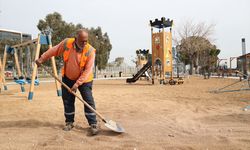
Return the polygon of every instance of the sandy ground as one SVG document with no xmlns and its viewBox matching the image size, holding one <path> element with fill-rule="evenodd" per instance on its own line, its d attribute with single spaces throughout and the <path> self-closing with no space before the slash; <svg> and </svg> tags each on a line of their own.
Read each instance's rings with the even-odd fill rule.
<svg viewBox="0 0 250 150">
<path fill-rule="evenodd" d="M 124 80 L 111 80 L 95 81 L 93 89 L 98 111 L 105 116 L 120 123 L 125 129 L 127 133 L 121 134 L 113 133 L 102 124 L 102 129 L 99 135 L 93 137 L 89 136 L 88 127 L 83 112 L 83 104 L 79 101 L 76 102 L 76 126 L 71 132 L 66 132 L 61 129 L 64 124 L 63 106 L 60 97 L 56 97 L 55 86 L 53 83 L 43 83 L 38 87 L 36 87 L 34 98 L 31 102 L 26 100 L 27 93 L 19 93 L 20 87 L 16 85 L 10 85 L 8 91 L 3 91 L 0 95 L 0 149 L 59 149 L 121 149 L 140 150 L 144 149 L 155 150 L 167 149 L 174 150 L 190 150 L 194 149 L 209 150 L 219 149 L 226 150 L 250 149 L 250 110 L 244 112 L 242 109 L 250 104 L 250 91 L 243 91 L 239 92 L 215 94 L 207 91 L 215 89 L 236 81 L 232 79 L 215 79 L 206 80 L 196 77 L 192 77 L 182 85 L 171 86 L 169 85 L 152 85 L 146 81 L 140 81 L 132 85 L 126 84 Z"/>
</svg>

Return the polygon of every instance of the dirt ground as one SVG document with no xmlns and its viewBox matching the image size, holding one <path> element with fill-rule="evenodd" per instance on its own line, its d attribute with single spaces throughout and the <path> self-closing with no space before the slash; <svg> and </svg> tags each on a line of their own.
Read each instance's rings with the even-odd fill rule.
<svg viewBox="0 0 250 150">
<path fill-rule="evenodd" d="M 244 111 L 242 109 L 250 104 L 250 91 L 246 91 L 216 94 L 207 92 L 236 81 L 231 79 L 219 79 L 215 78 L 207 80 L 196 77 L 191 77 L 182 85 L 171 86 L 169 85 L 152 85 L 146 81 L 140 81 L 134 84 L 126 84 L 124 80 L 102 80 L 94 81 L 93 91 L 98 111 L 105 116 L 121 124 L 127 132 L 123 134 L 117 134 L 109 130 L 102 124 L 100 134 L 93 137 L 89 136 L 88 127 L 83 112 L 83 104 L 79 101 L 76 102 L 76 112 L 75 123 L 76 127 L 71 132 L 66 132 L 62 130 L 64 123 L 63 107 L 61 98 L 56 96 L 55 86 L 54 83 L 43 83 L 38 87 L 35 88 L 35 93 L 33 101 L 26 100 L 27 93 L 19 93 L 21 88 L 17 85 L 8 85 L 9 91 L 3 91 L 0 95 L 0 149 L 22 149 L 26 150 L 31 149 L 101 149 L 105 150 L 116 149 L 143 150 L 159 150 L 163 149 L 176 150 L 190 150 L 194 149 L 209 150 L 219 149 L 224 150 L 237 150 L 241 149 L 250 150 L 250 110 Z M 28 91 L 28 84 L 25 89 Z"/>
</svg>

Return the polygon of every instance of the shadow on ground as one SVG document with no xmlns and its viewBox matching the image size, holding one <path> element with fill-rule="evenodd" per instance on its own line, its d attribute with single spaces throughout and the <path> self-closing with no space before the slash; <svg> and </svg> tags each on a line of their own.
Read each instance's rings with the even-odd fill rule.
<svg viewBox="0 0 250 150">
<path fill-rule="evenodd" d="M 64 127 L 60 124 L 56 124 L 49 122 L 47 122 L 31 119 L 27 120 L 23 120 L 13 121 L 0 121 L 0 128 L 33 128 L 46 127 L 57 128 L 61 128 Z"/>
<path fill-rule="evenodd" d="M 63 126 L 63 124 L 57 124 L 49 122 L 39 121 L 40 120 L 29 119 L 31 120 L 27 120 L 11 121 L 0 121 L 0 128 L 34 128 L 47 127 L 55 129 L 62 130 Z M 118 133 L 117 133 L 111 130 L 105 129 L 105 127 L 102 127 L 98 135 L 109 136 L 118 136 L 122 134 Z M 87 136 L 92 136 L 88 127 L 82 127 L 76 124 L 73 130 L 73 131 L 83 133 L 81 132 L 85 132 Z M 122 135 L 124 135 L 123 133 Z"/>
</svg>

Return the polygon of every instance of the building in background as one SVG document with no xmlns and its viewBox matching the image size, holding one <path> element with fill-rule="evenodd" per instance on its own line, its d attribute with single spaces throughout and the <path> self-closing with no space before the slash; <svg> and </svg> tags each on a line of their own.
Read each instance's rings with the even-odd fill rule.
<svg viewBox="0 0 250 150">
<path fill-rule="evenodd" d="M 27 41 L 32 40 L 32 36 L 33 35 L 24 33 L 17 31 L 4 29 L 0 29 L 0 57 L 2 60 L 3 56 L 5 45 L 9 45 L 18 44 Z M 14 72 L 14 64 L 13 59 L 10 58 L 9 61 L 6 62 L 6 67 L 5 69 L 6 77 L 12 77 Z M 23 65 L 21 60 L 23 59 L 23 54 L 22 56 L 20 52 L 19 54 L 19 58 L 18 58 L 20 62 L 21 66 Z M 6 57 L 10 57 L 12 56 L 8 56 Z"/>
<path fill-rule="evenodd" d="M 19 42 L 21 43 L 25 41 L 31 40 L 32 39 L 32 35 L 30 34 L 23 33 L 18 31 L 3 29 L 0 29 L 0 39 L 1 41 L 4 40 L 21 41 Z"/>
<path fill-rule="evenodd" d="M 243 55 L 238 57 L 237 60 L 237 69 L 241 72 L 245 74 L 248 74 L 249 76 L 250 72 L 250 53 Z M 244 68 L 246 68 L 246 71 L 244 71 Z"/>
</svg>

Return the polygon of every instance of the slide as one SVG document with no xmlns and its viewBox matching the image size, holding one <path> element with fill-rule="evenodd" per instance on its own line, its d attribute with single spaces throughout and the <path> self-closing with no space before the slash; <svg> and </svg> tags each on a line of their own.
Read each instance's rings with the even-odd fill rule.
<svg viewBox="0 0 250 150">
<path fill-rule="evenodd" d="M 143 66 L 144 67 L 140 69 L 136 75 L 132 78 L 129 78 L 125 81 L 128 83 L 133 83 L 137 81 L 151 66 L 151 62 L 149 62 Z"/>
</svg>

